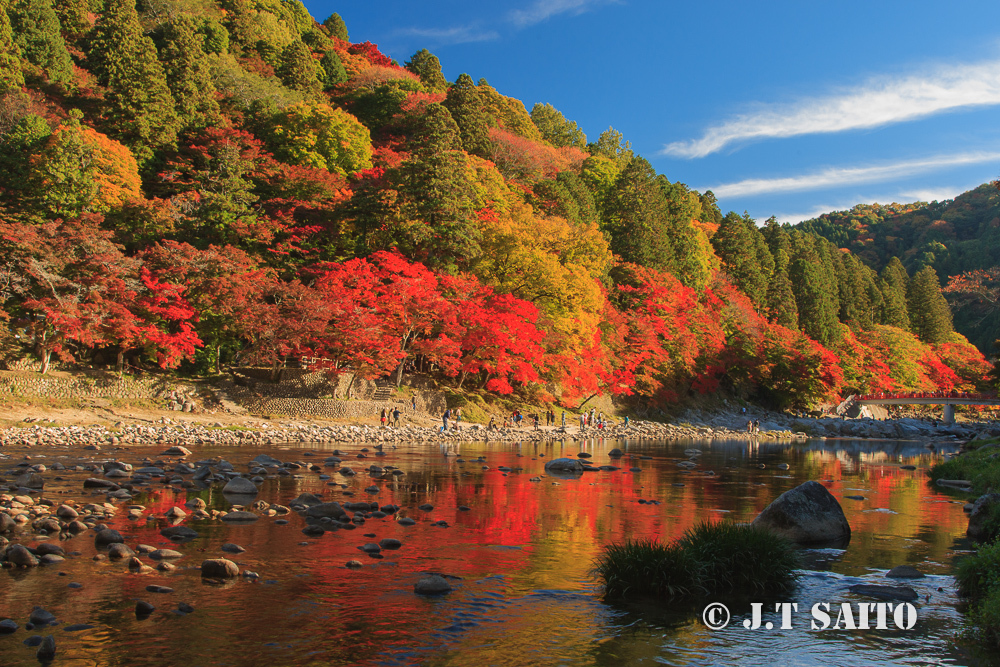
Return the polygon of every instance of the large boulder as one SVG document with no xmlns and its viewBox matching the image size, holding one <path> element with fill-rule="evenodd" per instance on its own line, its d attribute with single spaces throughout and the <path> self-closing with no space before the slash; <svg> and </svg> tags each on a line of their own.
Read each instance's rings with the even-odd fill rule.
<svg viewBox="0 0 1000 667">
<path fill-rule="evenodd" d="M 981 496 L 974 502 L 969 518 L 969 524 L 967 530 L 967 537 L 978 542 L 984 542 L 992 540 L 996 535 L 998 527 L 989 525 L 988 519 L 992 516 L 996 506 L 1000 501 L 1000 494 L 989 493 Z"/>
<path fill-rule="evenodd" d="M 582 473 L 584 470 L 584 465 L 579 459 L 563 458 L 558 458 L 546 462 L 544 468 L 546 472 L 555 473 Z"/>
<path fill-rule="evenodd" d="M 347 517 L 346 513 L 339 503 L 335 502 L 331 502 L 312 506 L 307 509 L 305 513 L 305 517 L 316 518 L 328 518 L 339 519 Z"/>
<path fill-rule="evenodd" d="M 6 555 L 6 560 L 12 565 L 18 567 L 32 567 L 36 566 L 40 563 L 35 556 L 25 547 L 19 544 L 15 544 L 7 548 Z"/>
<path fill-rule="evenodd" d="M 782 494 L 761 512 L 752 524 L 769 530 L 799 544 L 812 544 L 850 541 L 851 528 L 839 503 L 824 486 L 814 481 L 808 481 Z"/>
<path fill-rule="evenodd" d="M 223 489 L 224 494 L 247 496 L 256 496 L 258 492 L 256 485 L 251 480 L 241 477 L 235 477 L 228 482 Z"/>
<path fill-rule="evenodd" d="M 111 529 L 103 529 L 96 534 L 95 539 L 95 546 L 102 547 L 118 543 L 124 543 L 124 538 L 119 531 Z"/>
<path fill-rule="evenodd" d="M 202 577 L 211 578 L 236 578 L 239 574 L 239 568 L 237 564 L 229 560 L 228 559 L 208 559 L 203 561 L 201 565 L 201 573 Z"/>
</svg>

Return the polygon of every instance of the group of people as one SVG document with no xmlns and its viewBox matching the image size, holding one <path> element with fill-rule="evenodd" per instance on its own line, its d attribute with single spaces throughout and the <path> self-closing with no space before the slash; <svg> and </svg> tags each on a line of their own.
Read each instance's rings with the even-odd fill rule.
<svg viewBox="0 0 1000 667">
<path fill-rule="evenodd" d="M 758 419 L 753 419 L 747 421 L 747 432 L 751 434 L 755 434 L 760 432 L 760 423 Z"/>
<path fill-rule="evenodd" d="M 399 427 L 399 420 L 401 413 L 400 408 L 396 407 L 393 409 L 382 408 L 380 418 L 381 426 L 386 427 L 391 419 L 393 427 Z"/>
<path fill-rule="evenodd" d="M 445 432 L 449 430 L 449 421 L 452 421 L 451 429 L 460 430 L 461 412 L 461 408 L 456 408 L 453 410 L 449 408 L 445 410 L 442 416 L 443 423 L 440 432 Z"/>
</svg>

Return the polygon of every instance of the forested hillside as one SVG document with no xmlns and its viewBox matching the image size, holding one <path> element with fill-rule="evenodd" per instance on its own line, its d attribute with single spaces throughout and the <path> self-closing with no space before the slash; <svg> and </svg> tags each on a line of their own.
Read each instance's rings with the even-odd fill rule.
<svg viewBox="0 0 1000 667">
<path fill-rule="evenodd" d="M 1000 310 L 997 298 L 1000 294 L 1000 192 L 994 183 L 980 186 L 955 198 L 943 202 L 882 205 L 860 205 L 846 211 L 833 212 L 799 224 L 796 228 L 824 237 L 840 247 L 848 249 L 876 270 L 881 270 L 896 257 L 912 272 L 926 265 L 933 266 L 944 285 L 955 314 L 955 326 L 982 350 L 989 352 L 1000 331 Z"/>
<path fill-rule="evenodd" d="M 435 56 L 423 49 L 400 65 L 354 35 L 336 13 L 318 24 L 298 1 L 242 0 L 0 0 L 0 209 L 2 345 L 8 358 L 34 354 L 45 373 L 52 358 L 122 368 L 154 364 L 188 373 L 212 373 L 231 363 L 288 364 L 308 359 L 334 373 L 349 369 L 373 378 L 412 368 L 455 386 L 571 405 L 598 391 L 654 403 L 721 390 L 782 406 L 803 406 L 851 392 L 970 390 L 982 385 L 990 365 L 955 331 L 932 262 L 888 263 L 878 271 L 818 235 L 719 211 L 714 198 L 660 175 L 612 128 L 590 142 L 578 126 L 548 104 L 525 105 L 465 73 L 448 83 Z"/>
</svg>

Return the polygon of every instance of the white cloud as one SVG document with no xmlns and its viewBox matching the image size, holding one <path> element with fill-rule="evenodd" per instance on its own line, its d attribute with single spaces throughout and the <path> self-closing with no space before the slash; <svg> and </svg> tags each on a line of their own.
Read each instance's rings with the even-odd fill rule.
<svg viewBox="0 0 1000 667">
<path fill-rule="evenodd" d="M 718 198 L 758 195 L 783 192 L 820 190 L 848 185 L 882 182 L 943 168 L 992 162 L 1000 162 L 1000 152 L 971 152 L 952 155 L 937 156 L 921 159 L 861 167 L 831 168 L 800 176 L 766 179 L 750 179 L 709 187 Z"/>
<path fill-rule="evenodd" d="M 940 188 L 913 190 L 901 193 L 901 201 L 920 201 L 929 202 L 950 200 L 978 185 L 964 187 Z"/>
<path fill-rule="evenodd" d="M 532 26 L 558 14 L 571 13 L 575 15 L 583 13 L 597 6 L 613 3 L 618 0 L 538 0 L 530 8 L 522 10 L 515 10 L 510 13 L 509 18 L 510 22 L 521 28 Z"/>
<path fill-rule="evenodd" d="M 912 120 L 960 108 L 1000 104 L 1000 60 L 979 63 L 940 67 L 930 74 L 905 76 L 901 78 L 881 77 L 873 79 L 860 86 L 822 97 L 805 99 L 788 105 L 765 105 L 753 112 L 739 115 L 718 125 L 708 128 L 701 138 L 667 144 L 662 153 L 678 157 L 691 158 L 704 157 L 736 142 L 765 138 L 782 138 L 808 134 L 837 132 L 875 127 Z"/>
<path fill-rule="evenodd" d="M 413 36 L 429 40 L 436 44 L 457 44 L 490 41 L 498 39 L 500 35 L 497 31 L 480 29 L 478 25 L 457 26 L 450 28 L 409 28 L 396 30 L 394 34 L 399 35 Z"/>
</svg>

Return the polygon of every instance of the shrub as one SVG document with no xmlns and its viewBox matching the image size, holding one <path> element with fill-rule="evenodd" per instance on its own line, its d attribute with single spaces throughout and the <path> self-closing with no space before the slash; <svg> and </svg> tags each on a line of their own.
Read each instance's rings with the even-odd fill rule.
<svg viewBox="0 0 1000 667">
<path fill-rule="evenodd" d="M 610 597 L 630 597 L 643 594 L 669 598 L 687 597 L 695 593 L 697 567 L 689 555 L 675 544 L 665 545 L 651 539 L 639 539 L 609 545 L 598 559 L 595 568 L 596 573 L 604 582 L 605 594 Z"/>
<path fill-rule="evenodd" d="M 736 592 L 757 594 L 783 592 L 793 587 L 795 582 L 795 571 L 801 564 L 798 552 L 790 541 L 759 527 L 724 521 L 713 524 L 703 523 L 686 532 L 679 542 L 679 546 L 691 556 L 694 561 L 700 565 L 700 585 L 710 593 Z"/>
<path fill-rule="evenodd" d="M 971 481 L 974 492 L 978 494 L 986 493 L 989 489 L 1000 490 L 1000 448 L 994 447 L 985 447 L 988 442 L 979 444 L 978 448 L 964 453 L 949 460 L 932 467 L 929 473 L 932 480 L 945 479 L 959 479 Z"/>
<path fill-rule="evenodd" d="M 959 594 L 976 602 L 988 596 L 990 592 L 1000 590 L 1000 541 L 985 545 L 980 548 L 977 553 L 964 558 L 958 565 L 956 572 L 956 578 Z"/>
<path fill-rule="evenodd" d="M 609 545 L 597 560 L 594 572 L 604 583 L 606 596 L 622 598 L 649 595 L 665 598 L 679 598 L 723 593 L 756 594 L 785 592 L 794 586 L 800 558 L 793 544 L 787 540 L 757 527 L 729 522 L 720 522 L 715 524 L 703 523 L 690 530 L 677 542 L 666 545 L 651 539 L 627 540 L 623 543 Z"/>
</svg>

